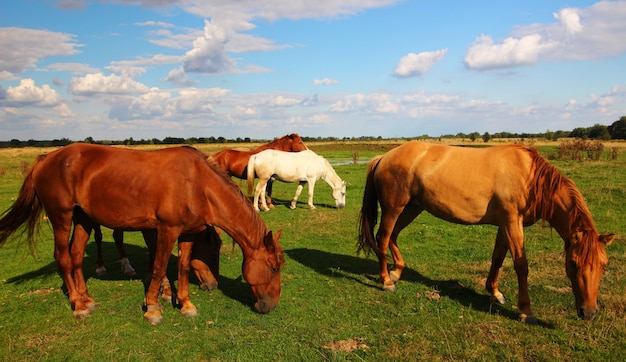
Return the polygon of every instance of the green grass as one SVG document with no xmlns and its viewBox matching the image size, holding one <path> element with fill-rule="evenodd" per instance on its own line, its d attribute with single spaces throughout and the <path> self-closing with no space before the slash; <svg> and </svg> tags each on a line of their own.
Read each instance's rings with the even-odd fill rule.
<svg viewBox="0 0 626 362">
<path fill-rule="evenodd" d="M 164 310 L 164 322 L 154 327 L 143 321 L 142 313 L 144 264 L 148 256 L 139 233 L 125 233 L 130 259 L 140 276 L 131 279 L 121 274 L 110 231 L 105 230 L 105 260 L 109 273 L 103 277 L 95 276 L 95 243 L 88 244 L 84 267 L 90 293 L 100 304 L 100 309 L 84 320 L 74 320 L 52 256 L 53 248 L 49 228 L 44 225 L 35 260 L 26 247 L 14 239 L 0 249 L 0 360 L 154 360 L 175 359 L 225 361 L 278 360 L 290 361 L 309 360 L 357 361 L 364 360 L 539 360 L 624 360 L 626 356 L 626 266 L 624 193 L 626 189 L 626 162 L 613 162 L 555 163 L 557 167 L 576 182 L 587 200 L 600 231 L 618 233 L 618 240 L 608 248 L 610 262 L 600 290 L 601 313 L 592 321 L 583 321 L 576 317 L 562 254 L 563 243 L 555 231 L 536 225 L 526 229 L 526 245 L 530 266 L 530 295 L 540 325 L 530 326 L 519 322 L 516 309 L 517 281 L 509 256 L 504 263 L 500 286 L 508 301 L 504 306 L 491 305 L 483 286 L 488 271 L 496 228 L 491 226 L 462 226 L 449 224 L 424 213 L 400 235 L 400 246 L 408 266 L 394 294 L 381 291 L 375 258 L 356 254 L 357 223 L 366 169 L 366 164 L 336 166 L 337 173 L 348 182 L 346 209 L 336 210 L 327 184 L 320 180 L 315 189 L 316 210 L 308 210 L 305 189 L 295 211 L 286 207 L 297 185 L 275 183 L 273 199 L 284 202 L 262 216 L 272 230 L 284 229 L 281 242 L 287 261 L 282 273 L 282 293 L 280 305 L 266 316 L 252 311 L 253 296 L 241 276 L 241 250 L 225 235 L 223 239 L 220 285 L 217 291 L 205 292 L 193 285 L 190 292 L 201 316 L 189 320 L 167 305 Z M 0 210 L 10 206 L 21 185 L 21 172 L 14 171 L 22 158 L 0 156 L 0 166 L 7 170 L 0 178 Z M 323 146 L 310 147 L 329 159 L 346 160 L 357 150 L 362 160 L 383 152 L 375 146 Z M 173 281 L 176 274 L 174 255 L 168 273 Z M 357 346 L 351 352 L 341 346 Z"/>
</svg>

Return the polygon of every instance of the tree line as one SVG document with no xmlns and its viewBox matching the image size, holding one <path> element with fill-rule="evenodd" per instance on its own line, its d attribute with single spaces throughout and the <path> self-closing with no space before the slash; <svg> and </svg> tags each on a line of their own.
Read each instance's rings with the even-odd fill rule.
<svg viewBox="0 0 626 362">
<path fill-rule="evenodd" d="M 600 140 L 626 140 L 626 115 L 608 126 L 597 124 L 591 127 L 581 127 L 568 131 L 559 130 L 540 133 L 522 133 L 500 132 L 492 134 L 488 132 L 481 134 L 479 132 L 450 134 L 443 135 L 439 137 L 433 137 L 426 135 L 409 138 L 414 139 L 450 138 L 463 139 L 468 139 L 473 142 L 481 139 L 485 142 L 495 139 L 508 139 L 512 138 L 527 139 L 538 139 L 557 140 L 563 138 L 568 138 Z M 141 139 L 137 140 L 131 137 L 124 140 L 94 140 L 92 136 L 85 138 L 82 142 L 95 144 L 114 145 L 153 145 L 200 144 L 243 143 L 261 143 L 271 141 L 266 139 L 252 139 L 248 137 L 243 138 L 239 137 L 231 139 L 210 136 L 212 137 L 193 137 L 189 138 L 169 137 L 162 139 Z M 39 147 L 53 147 L 64 146 L 76 142 L 66 138 L 48 140 L 37 140 L 31 139 L 24 141 L 14 139 L 7 141 L 0 141 L 0 148 Z M 313 137 L 301 136 L 304 142 L 360 141 L 384 140 L 381 136 L 342 137 Z"/>
</svg>

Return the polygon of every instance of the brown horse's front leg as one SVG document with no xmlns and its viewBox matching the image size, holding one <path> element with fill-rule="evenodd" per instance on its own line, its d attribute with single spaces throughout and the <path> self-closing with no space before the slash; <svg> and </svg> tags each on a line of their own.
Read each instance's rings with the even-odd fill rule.
<svg viewBox="0 0 626 362">
<path fill-rule="evenodd" d="M 531 324 L 537 323 L 537 319 L 532 311 L 528 289 L 528 264 L 524 247 L 524 239 L 522 222 L 521 217 L 518 222 L 513 223 L 509 226 L 503 228 L 503 232 L 508 243 L 513 261 L 514 268 L 516 272 L 518 281 L 518 308 L 520 312 L 520 318 L 523 322 Z"/>
<path fill-rule="evenodd" d="M 190 300 L 189 293 L 189 277 L 190 265 L 191 251 L 193 244 L 193 237 L 180 237 L 178 244 L 178 283 L 177 298 L 181 308 L 181 314 L 188 317 L 194 317 L 198 316 L 197 310 Z"/>
</svg>

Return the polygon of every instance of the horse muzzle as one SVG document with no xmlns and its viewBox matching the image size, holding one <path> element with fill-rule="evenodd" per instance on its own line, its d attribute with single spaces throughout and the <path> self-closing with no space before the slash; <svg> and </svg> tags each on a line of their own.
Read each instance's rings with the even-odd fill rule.
<svg viewBox="0 0 626 362">
<path fill-rule="evenodd" d="M 589 309 L 590 310 L 583 308 L 578 308 L 578 315 L 581 319 L 586 320 L 590 320 L 597 314 L 598 310 L 597 308 Z"/>
<path fill-rule="evenodd" d="M 260 299 L 255 303 L 254 307 L 256 311 L 262 314 L 266 314 L 268 313 L 275 308 L 278 303 L 278 302 L 269 303 L 265 300 L 264 299 Z"/>
</svg>

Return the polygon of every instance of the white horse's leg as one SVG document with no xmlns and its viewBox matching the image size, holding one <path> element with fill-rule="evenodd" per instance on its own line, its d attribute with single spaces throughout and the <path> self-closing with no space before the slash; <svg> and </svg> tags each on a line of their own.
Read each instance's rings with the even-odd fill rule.
<svg viewBox="0 0 626 362">
<path fill-rule="evenodd" d="M 315 183 L 317 181 L 313 180 L 309 180 L 308 185 L 308 204 L 311 210 L 312 209 L 316 209 L 316 208 L 313 203 L 313 199 Z"/>
<path fill-rule="evenodd" d="M 260 211 L 258 204 L 259 202 L 259 197 L 262 193 L 262 200 L 261 198 L 262 207 L 264 211 L 268 211 L 269 209 L 266 202 L 265 197 L 265 192 L 267 180 L 265 180 L 261 178 L 259 178 L 259 180 L 255 189 L 254 196 L 253 205 L 256 211 Z"/>
<path fill-rule="evenodd" d="M 301 193 L 304 185 L 305 181 L 301 181 L 298 186 L 294 197 L 291 202 L 290 208 L 293 209 L 295 209 L 296 208 L 297 200 Z"/>
</svg>

